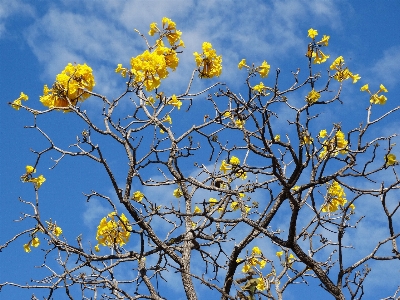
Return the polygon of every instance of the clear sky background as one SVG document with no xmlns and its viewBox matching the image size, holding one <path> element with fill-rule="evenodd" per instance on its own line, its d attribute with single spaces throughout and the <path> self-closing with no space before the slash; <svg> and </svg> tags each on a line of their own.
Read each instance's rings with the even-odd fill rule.
<svg viewBox="0 0 400 300">
<path fill-rule="evenodd" d="M 176 22 L 186 46 L 177 72 L 171 74 L 166 92 L 183 91 L 194 67 L 193 52 L 200 51 L 203 41 L 209 41 L 223 58 L 223 71 L 219 81 L 226 82 L 234 91 L 243 89 L 245 74 L 237 69 L 237 64 L 243 57 L 259 66 L 264 59 L 271 65 L 272 75 L 276 68 L 280 68 L 282 77 L 291 82 L 291 72 L 299 67 L 306 72 L 305 50 L 308 42 L 307 31 L 311 27 L 332 38 L 324 52 L 330 55 L 330 60 L 320 69 L 324 71 L 335 57 L 342 55 L 351 71 L 363 77 L 357 85 L 346 82 L 342 100 L 350 104 L 345 110 L 325 111 L 324 120 L 328 123 L 340 122 L 355 127 L 363 118 L 368 102 L 368 96 L 359 92 L 361 85 L 369 82 L 371 90 L 377 90 L 382 82 L 389 90 L 387 105 L 375 109 L 376 115 L 400 105 L 400 1 L 328 0 L 256 1 L 189 1 L 132 1 L 128 0 L 44 1 L 1 0 L 0 5 L 0 150 L 0 244 L 32 225 L 31 221 L 16 223 L 12 221 L 21 217 L 21 212 L 29 212 L 29 207 L 19 202 L 18 197 L 33 201 L 34 194 L 32 187 L 19 181 L 27 164 L 34 164 L 36 157 L 28 149 L 41 150 L 47 146 L 46 141 L 32 129 L 23 129 L 24 125 L 33 125 L 33 117 L 22 110 L 16 111 L 6 104 L 17 98 L 22 90 L 29 96 L 29 106 L 36 108 L 43 108 L 39 100 L 44 84 L 52 85 L 55 77 L 69 62 L 86 63 L 93 68 L 96 81 L 95 91 L 113 98 L 124 90 L 124 80 L 113 72 L 118 63 L 128 65 L 130 57 L 138 55 L 146 48 L 143 40 L 134 32 L 134 28 L 147 34 L 150 22 L 159 22 L 164 15 Z M 97 223 L 110 210 L 98 202 L 86 203 L 82 193 L 95 188 L 105 193 L 111 193 L 111 186 L 106 179 L 106 175 L 92 170 L 93 164 L 81 159 L 67 159 L 51 170 L 53 155 L 45 156 L 37 171 L 48 179 L 40 190 L 41 213 L 56 220 L 72 240 L 82 231 L 87 241 L 94 241 Z M 28 254 L 22 250 L 27 237 L 18 240 L 0 254 L 0 282 L 9 281 L 25 283 L 35 276 L 33 265 L 40 265 L 43 253 L 37 248 Z M 375 268 L 368 278 L 366 299 L 376 299 L 389 296 L 400 282 L 400 263 L 390 262 Z M 70 145 L 84 128 L 67 114 L 55 113 L 39 118 L 39 125 L 51 133 L 55 140 L 64 146 Z M 387 135 L 400 132 L 399 114 L 383 122 L 383 126 L 374 129 L 374 135 Z M 358 246 L 363 247 L 366 237 L 386 232 L 377 217 L 375 230 L 368 231 L 362 226 L 357 236 Z M 6 287 L 0 294 L 0 299 L 28 299 L 33 291 L 22 291 Z M 89 99 L 85 104 L 88 111 L 99 111 L 98 99 Z M 311 294 L 293 294 L 287 299 L 310 299 Z M 191 122 L 190 118 L 182 114 L 180 122 Z M 393 152 L 400 158 L 399 147 Z M 372 207 L 363 212 L 373 214 Z M 318 292 L 313 298 L 325 297 Z M 114 159 L 110 148 L 110 160 Z M 198 84 L 206 86 L 209 82 Z"/>
</svg>

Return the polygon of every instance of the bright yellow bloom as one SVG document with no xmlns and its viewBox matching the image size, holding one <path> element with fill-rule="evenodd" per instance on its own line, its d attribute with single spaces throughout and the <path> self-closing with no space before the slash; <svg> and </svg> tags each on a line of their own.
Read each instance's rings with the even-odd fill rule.
<svg viewBox="0 0 400 300">
<path fill-rule="evenodd" d="M 44 95 L 40 97 L 40 101 L 45 106 L 50 108 L 57 107 L 55 108 L 67 109 L 70 105 L 75 106 L 78 101 L 82 102 L 91 96 L 85 91 L 92 91 L 95 84 L 93 73 L 91 68 L 85 64 L 82 65 L 78 64 L 73 66 L 70 62 L 61 73 L 57 75 L 51 90 L 44 88 Z"/>
<path fill-rule="evenodd" d="M 100 252 L 100 248 L 98 243 L 94 248 L 96 252 Z"/>
<path fill-rule="evenodd" d="M 200 78 L 206 78 L 219 77 L 222 71 L 222 57 L 217 55 L 216 51 L 212 48 L 212 44 L 208 42 L 204 42 L 202 46 L 203 51 L 204 52 L 200 54 L 194 51 L 195 60 L 198 68 L 199 68 Z"/>
<path fill-rule="evenodd" d="M 28 242 L 27 244 L 24 244 L 23 247 L 26 253 L 27 251 L 27 253 L 31 252 L 30 246 Z"/>
<path fill-rule="evenodd" d="M 148 33 L 151 37 L 152 36 L 156 33 L 160 31 L 157 26 L 157 23 L 154 22 L 150 24 L 150 29 Z"/>
<path fill-rule="evenodd" d="M 311 37 L 309 38 L 314 39 L 318 34 L 317 30 L 315 30 L 312 28 L 311 27 L 308 31 L 308 37 Z"/>
<path fill-rule="evenodd" d="M 118 64 L 116 69 L 115 70 L 116 73 L 120 73 L 121 72 L 122 77 L 126 77 L 126 74 L 128 70 L 127 69 L 122 67 L 122 64 Z"/>
<path fill-rule="evenodd" d="M 140 191 L 135 191 L 132 196 L 131 199 L 132 199 L 138 202 L 141 202 L 144 197 L 144 194 Z"/>
<path fill-rule="evenodd" d="M 172 124 L 172 120 L 170 116 L 171 115 L 167 115 L 163 120 L 163 122 L 169 122 L 167 123 Z"/>
<path fill-rule="evenodd" d="M 244 198 L 246 196 L 245 193 L 239 193 L 239 198 Z"/>
<path fill-rule="evenodd" d="M 260 84 L 256 85 L 252 88 L 253 90 L 259 92 L 257 93 L 263 94 L 265 90 L 266 92 L 267 88 L 261 81 Z"/>
<path fill-rule="evenodd" d="M 262 65 L 257 68 L 257 72 L 259 73 L 262 78 L 264 78 L 268 76 L 270 69 L 270 65 L 264 60 L 262 64 Z"/>
<path fill-rule="evenodd" d="M 307 135 L 303 135 L 301 142 L 302 145 L 306 145 L 307 143 L 309 145 L 313 143 L 313 138 L 311 136 Z"/>
<path fill-rule="evenodd" d="M 317 102 L 321 95 L 313 89 L 307 94 L 306 99 L 307 103 L 312 104 L 316 102 Z"/>
<path fill-rule="evenodd" d="M 277 253 L 276 251 L 276 255 L 278 258 L 282 258 L 280 257 L 285 253 L 282 251 L 278 251 Z"/>
<path fill-rule="evenodd" d="M 385 156 L 386 165 L 389 166 L 393 165 L 397 163 L 396 158 L 396 156 L 394 154 L 390 153 L 389 154 Z"/>
<path fill-rule="evenodd" d="M 276 136 L 275 134 L 274 140 L 275 142 L 279 142 L 280 140 L 280 136 L 278 133 Z"/>
<path fill-rule="evenodd" d="M 29 165 L 27 165 L 26 168 L 26 172 L 27 174 L 36 173 L 36 169 L 33 167 Z"/>
<path fill-rule="evenodd" d="M 252 254 L 260 255 L 261 254 L 261 250 L 259 249 L 260 248 L 256 246 L 252 248 Z"/>
<path fill-rule="evenodd" d="M 238 67 L 240 69 L 242 69 L 244 67 L 249 67 L 246 65 L 246 61 L 247 60 L 243 59 L 239 62 Z"/>
<path fill-rule="evenodd" d="M 59 227 L 57 227 L 54 229 L 54 233 L 57 237 L 61 235 L 62 231 L 63 230 Z"/>
<path fill-rule="evenodd" d="M 200 208 L 197 206 L 195 206 L 194 213 L 197 214 L 201 213 L 202 212 Z"/>
<path fill-rule="evenodd" d="M 178 188 L 179 189 L 175 189 L 173 192 L 173 196 L 176 196 L 174 197 L 179 198 L 183 196 L 183 192 Z"/>
<path fill-rule="evenodd" d="M 327 201 L 326 203 L 322 205 L 322 212 L 334 212 L 341 206 L 343 207 L 347 202 L 346 195 L 343 188 L 340 185 L 337 181 L 333 181 L 333 182 L 328 188 L 327 195 L 326 197 Z"/>
<path fill-rule="evenodd" d="M 237 119 L 236 121 L 235 119 L 235 124 L 238 128 L 242 129 L 243 128 L 245 124 L 245 120 L 243 120 Z"/>
<path fill-rule="evenodd" d="M 102 219 L 99 224 L 97 228 L 96 239 L 99 245 L 107 246 L 112 247 L 118 244 L 122 246 L 128 242 L 129 240 L 132 228 L 129 224 L 128 220 L 123 213 L 118 217 L 116 213 L 112 212 Z"/>
<path fill-rule="evenodd" d="M 235 176 L 243 180 L 247 178 L 247 173 L 245 172 L 241 169 L 235 172 Z"/>
<path fill-rule="evenodd" d="M 218 204 L 218 200 L 214 198 L 209 198 L 209 202 L 211 207 L 215 205 L 217 202 Z"/>
<path fill-rule="evenodd" d="M 328 41 L 329 43 L 330 36 L 325 35 L 324 34 L 321 40 L 322 41 L 317 42 L 317 44 L 321 44 L 325 46 L 328 46 Z"/>
<path fill-rule="evenodd" d="M 22 92 L 21 91 L 19 99 L 20 98 L 22 100 L 27 101 L 29 98 L 27 95 Z"/>
<path fill-rule="evenodd" d="M 38 239 L 40 238 L 34 237 L 31 242 L 31 245 L 34 247 L 38 247 L 40 244 L 40 240 Z"/>
<path fill-rule="evenodd" d="M 240 163 L 239 157 L 238 159 L 236 156 L 232 156 L 230 159 L 230 164 L 235 165 L 239 165 Z"/>
<path fill-rule="evenodd" d="M 21 100 L 27 101 L 29 97 L 25 94 L 22 92 L 21 91 L 19 98 L 18 98 L 11 103 L 12 108 L 17 109 L 15 110 L 19 110 L 21 105 Z"/>
<path fill-rule="evenodd" d="M 380 84 L 380 91 L 379 89 L 378 93 L 381 92 L 388 92 L 388 91 L 383 84 Z"/>
<path fill-rule="evenodd" d="M 293 187 L 292 190 L 296 191 L 300 189 L 300 186 L 297 185 Z"/>
<path fill-rule="evenodd" d="M 259 264 L 261 269 L 265 267 L 267 262 L 266 260 L 260 260 Z"/>
<path fill-rule="evenodd" d="M 235 210 L 239 209 L 239 203 L 235 201 L 233 202 L 232 202 L 230 206 L 233 211 L 237 211 Z"/>
<path fill-rule="evenodd" d="M 252 208 L 246 205 L 245 208 L 245 212 L 247 215 L 250 211 L 251 209 Z"/>
<path fill-rule="evenodd" d="M 324 129 L 319 132 L 319 136 L 320 138 L 324 138 L 327 137 L 327 133 L 326 129 Z"/>
<path fill-rule="evenodd" d="M 249 272 L 251 268 L 251 266 L 247 264 L 244 264 L 243 269 L 242 267 L 242 272 L 245 273 Z"/>
<path fill-rule="evenodd" d="M 259 278 L 257 278 L 257 282 L 256 289 L 260 291 L 264 291 L 267 287 L 265 283 L 265 280 L 261 277 Z"/>
<path fill-rule="evenodd" d="M 40 176 L 36 178 L 32 178 L 27 181 L 32 182 L 33 182 L 35 186 L 37 189 L 41 187 L 41 186 L 46 180 L 43 175 L 38 175 Z"/>
<path fill-rule="evenodd" d="M 322 51 L 318 49 L 317 51 L 313 53 L 314 60 L 313 63 L 315 64 L 319 64 L 323 63 L 330 57 L 329 55 L 325 55 Z"/>
<path fill-rule="evenodd" d="M 345 138 L 345 137 L 344 133 L 340 130 L 338 130 L 333 138 L 327 141 L 323 142 L 323 149 L 319 155 L 320 158 L 322 159 L 326 158 L 329 153 L 329 156 L 335 156 L 340 153 L 341 154 L 346 154 L 347 152 L 348 141 Z"/>
<path fill-rule="evenodd" d="M 362 86 L 360 90 L 361 91 L 369 91 L 369 86 L 370 85 L 366 84 Z"/>
<path fill-rule="evenodd" d="M 178 100 L 175 94 L 174 94 L 168 102 L 168 104 L 172 105 L 178 108 L 178 110 L 179 110 L 182 104 L 182 102 Z"/>
<path fill-rule="evenodd" d="M 227 164 L 225 160 L 222 160 L 220 168 L 221 172 L 222 170 L 225 175 L 227 171 L 230 170 L 231 170 L 231 165 Z"/>
</svg>

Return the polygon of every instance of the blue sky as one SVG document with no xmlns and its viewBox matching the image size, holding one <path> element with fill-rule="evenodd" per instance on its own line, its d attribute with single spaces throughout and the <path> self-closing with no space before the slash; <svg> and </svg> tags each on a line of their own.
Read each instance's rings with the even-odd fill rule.
<svg viewBox="0 0 400 300">
<path fill-rule="evenodd" d="M 159 22 L 165 15 L 176 22 L 186 46 L 178 70 L 169 77 L 165 91 L 183 90 L 194 67 L 192 52 L 200 51 L 202 42 L 209 41 L 223 58 L 223 73 L 219 80 L 228 84 L 232 90 L 243 90 L 245 74 L 237 69 L 237 63 L 243 58 L 258 65 L 265 59 L 273 70 L 280 67 L 283 83 L 289 85 L 292 78 L 291 72 L 299 68 L 306 70 L 304 55 L 308 41 L 307 30 L 311 27 L 332 38 L 325 52 L 331 56 L 328 63 L 341 54 L 351 71 L 361 75 L 361 81 L 354 85 L 346 81 L 342 100 L 348 104 L 345 109 L 338 105 L 335 111 L 323 111 L 326 125 L 341 121 L 349 129 L 355 127 L 365 115 L 368 98 L 359 92 L 360 86 L 368 82 L 373 91 L 382 83 L 389 89 L 387 105 L 375 109 L 376 116 L 399 105 L 400 57 L 400 1 L 278 1 L 102 1 L 98 0 L 76 1 L 31 1 L 5 0 L 0 3 L 0 90 L 2 95 L 0 104 L 1 140 L 0 167 L 1 223 L 0 244 L 31 225 L 30 221 L 17 223 L 12 222 L 30 209 L 18 201 L 18 197 L 28 200 L 34 196 L 32 187 L 18 181 L 26 165 L 34 163 L 36 157 L 29 149 L 42 150 L 47 146 L 46 141 L 32 129 L 23 129 L 24 125 L 33 125 L 33 117 L 22 110 L 16 112 L 6 104 L 17 98 L 21 91 L 29 95 L 29 106 L 36 108 L 43 108 L 38 100 L 45 84 L 51 85 L 55 77 L 69 62 L 86 63 L 94 70 L 96 81 L 95 91 L 113 98 L 122 91 L 124 80 L 113 72 L 118 62 L 128 65 L 130 57 L 135 56 L 144 50 L 145 45 L 133 28 L 147 34 L 150 22 Z M 103 172 L 91 171 L 94 164 L 82 159 L 65 159 L 56 168 L 49 170 L 54 164 L 51 159 L 58 159 L 57 154 L 49 154 L 42 159 L 38 172 L 44 174 L 47 180 L 40 191 L 41 213 L 56 220 L 71 240 L 83 231 L 86 241 L 94 241 L 96 227 L 100 218 L 110 211 L 97 200 L 87 204 L 81 193 L 95 189 L 111 194 L 112 188 Z M 24 237 L 0 253 L 0 282 L 11 281 L 28 282 L 33 276 L 33 265 L 40 265 L 42 252 L 36 249 L 27 255 L 23 250 Z M 38 124 L 52 134 L 53 138 L 63 146 L 68 146 L 83 129 L 82 124 L 68 114 L 54 113 L 40 118 Z M 388 296 L 395 290 L 400 269 L 399 263 L 384 264 L 375 268 L 368 279 L 371 283 L 366 300 Z M 379 127 L 373 128 L 372 134 L 376 136 L 399 133 L 400 123 L 393 115 Z M 21 291 L 6 287 L 0 294 L 3 299 L 28 298 L 32 291 Z M 360 226 L 360 236 L 370 235 L 377 238 L 386 230 L 378 225 L 371 231 L 366 227 Z M 101 108 L 95 99 L 88 99 L 84 107 L 94 115 Z M 111 147 L 107 150 L 113 165 L 117 166 L 119 162 L 114 155 Z M 180 122 L 191 122 L 193 117 L 182 114 Z M 197 83 L 198 88 L 204 87 L 213 81 Z M 287 299 L 308 299 L 310 296 L 294 297 Z M 366 213 L 373 212 L 375 207 L 372 203 Z M 164 192 L 146 191 L 158 196 Z M 396 147 L 394 153 L 400 158 L 400 151 Z M 358 245 L 368 247 L 360 238 Z M 329 66 L 323 65 L 321 73 Z"/>
</svg>

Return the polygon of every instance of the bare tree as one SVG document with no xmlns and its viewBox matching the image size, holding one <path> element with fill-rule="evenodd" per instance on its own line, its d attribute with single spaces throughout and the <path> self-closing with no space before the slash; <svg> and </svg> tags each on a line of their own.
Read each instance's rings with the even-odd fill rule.
<svg viewBox="0 0 400 300">
<path fill-rule="evenodd" d="M 131 60 L 130 69 L 118 64 L 117 71 L 128 80 L 122 93 L 112 100 L 93 91 L 95 84 L 91 69 L 85 65 L 68 65 L 50 89 L 46 86 L 40 101 L 49 109 L 39 111 L 21 103 L 28 98 L 25 94 L 10 104 L 16 109 L 24 109 L 33 116 L 33 125 L 27 127 L 35 130 L 47 140 L 48 146 L 39 151 L 32 150 L 37 156 L 36 164 L 27 167 L 21 181 L 33 183 L 36 196 L 34 200 L 20 200 L 31 208 L 21 219 L 33 219 L 36 225 L 16 235 L 0 247 L 0 251 L 28 234 L 31 240 L 23 246 L 27 252 L 40 245 L 45 251 L 43 267 L 49 275 L 30 284 L 4 282 L 0 286 L 48 290 L 47 300 L 63 293 L 72 299 L 166 299 L 168 292 L 159 288 L 159 283 L 167 280 L 166 273 L 175 272 L 179 274 L 187 299 L 197 299 L 199 283 L 223 299 L 282 299 L 291 285 L 316 282 L 336 299 L 361 299 L 364 294 L 364 285 L 371 270 L 367 262 L 374 260 L 398 260 L 400 256 L 397 244 L 399 233 L 395 220 L 400 203 L 390 197 L 400 188 L 396 157 L 392 152 L 394 135 L 370 138 L 369 129 L 399 110 L 399 106 L 375 118 L 371 117 L 375 106 L 386 102 L 383 84 L 375 94 L 365 84 L 361 89 L 366 109 L 365 117 L 357 127 L 349 129 L 334 123 L 330 128 L 319 128 L 322 109 L 345 105 L 340 98 L 348 79 L 356 83 L 360 77 L 348 70 L 343 57 L 337 57 L 326 72 L 314 72 L 315 64 L 322 64 L 329 58 L 320 49 L 328 45 L 329 37 L 325 36 L 318 42 L 316 30 L 309 29 L 310 42 L 307 49 L 308 71 L 304 74 L 298 70 L 291 74 L 292 85 L 282 88 L 280 70 L 276 70 L 273 84 L 253 84 L 254 78 L 268 76 L 271 67 L 265 61 L 261 66 L 249 65 L 243 59 L 239 64 L 242 73 L 247 71 L 246 95 L 236 93 L 223 83 L 217 82 L 202 90 L 195 92 L 194 83 L 198 80 L 220 76 L 223 62 L 210 43 L 203 43 L 203 53 L 195 53 L 196 66 L 185 91 L 178 95 L 165 95 L 160 82 L 178 67 L 178 55 L 183 44 L 174 22 L 164 17 L 161 27 L 151 23 L 149 34 L 159 36 L 152 46 L 143 34 L 148 49 Z M 99 164 L 108 177 L 115 194 L 107 195 L 94 190 L 84 191 L 86 200 L 101 199 L 110 208 L 110 213 L 99 221 L 97 236 L 92 238 L 92 244 L 84 244 L 80 237 L 72 241 L 63 236 L 61 225 L 51 220 L 44 220 L 40 213 L 40 187 L 45 181 L 44 176 L 34 176 L 44 155 L 50 152 L 60 155 L 54 161 L 54 168 L 66 157 L 83 157 Z M 358 214 L 357 209 L 367 197 L 373 197 L 385 215 L 386 233 L 367 254 L 355 259 L 350 254 L 351 245 L 346 238 L 350 231 L 356 231 L 365 216 Z M 86 127 L 67 148 L 59 147 L 38 123 L 43 114 L 50 114 L 57 119 L 61 110 L 84 121 Z M 125 153 L 117 169 L 109 164 L 104 150 L 111 142 Z M 103 105 L 101 118 L 89 114 L 81 103 L 89 97 L 97 97 Z M 158 200 L 148 196 L 142 190 L 150 188 L 174 191 Z M 190 114 L 194 121 L 172 129 L 171 123 L 183 114 Z M 118 269 L 125 265 L 136 271 L 135 276 L 122 276 Z M 198 104 L 207 107 L 209 113 L 200 117 L 196 111 Z M 273 257 L 267 256 L 263 245 L 270 245 L 277 254 Z M 133 110 L 117 110 L 122 102 L 129 102 Z M 125 171 L 123 186 L 115 174 Z M 130 243 L 133 235 L 138 244 L 134 251 Z M 170 48 L 164 45 L 163 40 L 169 42 Z"/>
</svg>

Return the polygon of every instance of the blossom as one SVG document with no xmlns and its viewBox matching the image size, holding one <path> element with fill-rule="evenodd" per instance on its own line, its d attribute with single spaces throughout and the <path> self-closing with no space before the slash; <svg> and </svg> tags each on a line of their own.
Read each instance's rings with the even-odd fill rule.
<svg viewBox="0 0 400 300">
<path fill-rule="evenodd" d="M 285 253 L 282 251 L 278 251 L 277 253 L 276 251 L 276 255 L 278 258 L 282 258 L 280 257 Z"/>
<path fill-rule="evenodd" d="M 217 202 L 218 204 L 218 200 L 214 198 L 209 198 L 209 202 L 211 207 L 215 205 Z"/>
<path fill-rule="evenodd" d="M 195 59 L 198 69 L 199 67 L 200 78 L 206 78 L 219 77 L 222 71 L 222 57 L 217 55 L 216 51 L 212 48 L 212 44 L 208 42 L 204 42 L 202 46 L 203 51 L 202 53 L 194 52 Z"/>
<path fill-rule="evenodd" d="M 369 86 L 370 85 L 366 84 L 362 86 L 360 90 L 361 91 L 369 91 Z"/>
<path fill-rule="evenodd" d="M 317 30 L 316 30 L 312 28 L 311 27 L 308 31 L 308 37 L 311 37 L 309 38 L 314 39 L 318 34 Z"/>
<path fill-rule="evenodd" d="M 230 170 L 231 170 L 231 165 L 227 164 L 225 160 L 222 160 L 220 168 L 221 172 L 222 170 L 225 175 L 227 171 Z"/>
<path fill-rule="evenodd" d="M 242 120 L 238 119 L 236 121 L 235 119 L 235 124 L 238 128 L 242 129 L 244 127 L 245 121 L 246 120 Z"/>
<path fill-rule="evenodd" d="M 55 226 L 54 233 L 57 237 L 60 235 L 61 235 L 62 231 L 62 229 L 61 228 L 57 226 L 56 228 Z"/>
<path fill-rule="evenodd" d="M 316 102 L 317 102 L 320 97 L 320 93 L 316 92 L 313 88 L 308 94 L 306 97 L 306 99 L 307 103 L 312 104 Z"/>
<path fill-rule="evenodd" d="M 23 247 L 26 253 L 27 251 L 27 253 L 31 252 L 30 246 L 28 242 L 27 244 L 24 244 Z"/>
<path fill-rule="evenodd" d="M 195 206 L 194 213 L 197 214 L 201 213 L 202 212 L 200 208 L 197 206 Z"/>
<path fill-rule="evenodd" d="M 170 116 L 171 115 L 167 115 L 163 120 L 163 122 L 169 122 L 167 123 L 172 124 L 172 120 Z"/>
<path fill-rule="evenodd" d="M 264 60 L 262 64 L 257 68 L 257 72 L 259 73 L 262 78 L 264 78 L 268 76 L 270 69 L 270 65 Z"/>
<path fill-rule="evenodd" d="M 267 88 L 261 81 L 260 84 L 256 85 L 252 88 L 253 90 L 259 92 L 257 93 L 263 94 L 264 92 Z"/>
<path fill-rule="evenodd" d="M 236 171 L 235 172 L 235 176 L 243 180 L 247 178 L 247 173 L 241 169 L 240 169 Z"/>
<path fill-rule="evenodd" d="M 379 89 L 378 93 L 381 92 L 388 92 L 388 91 L 383 84 L 380 84 L 380 91 Z"/>
<path fill-rule="evenodd" d="M 38 247 L 40 245 L 40 241 L 38 237 L 34 237 L 31 242 L 31 245 L 34 247 Z"/>
<path fill-rule="evenodd" d="M 28 165 L 26 167 L 26 172 L 27 174 L 36 173 L 36 169 L 32 166 Z"/>
<path fill-rule="evenodd" d="M 335 156 L 340 153 L 341 154 L 346 154 L 347 152 L 348 141 L 345 138 L 345 137 L 344 133 L 340 130 L 338 130 L 335 134 L 335 135 L 332 139 L 323 142 L 323 149 L 319 155 L 319 157 L 323 159 L 327 157 L 328 156 Z"/>
<path fill-rule="evenodd" d="M 157 26 L 157 23 L 154 22 L 150 24 L 150 29 L 148 33 L 151 37 L 152 36 L 156 33 L 160 31 Z"/>
<path fill-rule="evenodd" d="M 278 133 L 276 136 L 275 134 L 274 140 L 275 142 L 279 142 L 280 140 L 280 136 Z"/>
<path fill-rule="evenodd" d="M 17 109 L 15 110 L 19 110 L 21 106 L 21 100 L 27 101 L 29 97 L 25 94 L 22 92 L 21 91 L 19 98 L 18 98 L 11 103 L 12 108 Z"/>
<path fill-rule="evenodd" d="M 397 163 L 396 158 L 396 156 L 394 154 L 390 153 L 389 154 L 385 156 L 385 158 L 386 166 L 390 166 L 393 165 Z"/>
<path fill-rule="evenodd" d="M 330 36 L 325 35 L 324 34 L 321 40 L 322 41 L 317 42 L 317 44 L 321 44 L 325 46 L 328 46 L 328 41 L 329 43 Z"/>
<path fill-rule="evenodd" d="M 327 133 L 326 129 L 324 129 L 319 132 L 319 136 L 320 138 L 324 138 L 327 137 Z"/>
<path fill-rule="evenodd" d="M 314 60 L 313 63 L 315 64 L 319 64 L 323 63 L 330 57 L 329 55 L 325 55 L 321 50 L 317 49 L 317 51 L 313 53 Z"/>
<path fill-rule="evenodd" d="M 265 280 L 261 277 L 259 278 L 257 278 L 257 282 L 256 289 L 260 291 L 264 291 L 267 287 L 265 283 Z"/>
<path fill-rule="evenodd" d="M 92 92 L 95 82 L 91 67 L 85 64 L 81 65 L 82 64 L 73 65 L 69 62 L 62 72 L 57 75 L 54 83 L 52 89 L 48 89 L 46 85 L 44 88 L 44 95 L 40 97 L 40 101 L 45 106 L 51 108 L 55 107 L 56 108 L 67 109 L 70 105 L 74 106 L 79 102 L 77 101 L 83 102 L 92 95 L 86 91 Z"/>
<path fill-rule="evenodd" d="M 246 65 L 246 61 L 247 60 L 243 59 L 239 62 L 238 67 L 240 69 L 242 69 L 244 67 L 249 67 Z"/>
<path fill-rule="evenodd" d="M 236 156 L 232 156 L 230 159 L 230 164 L 235 165 L 239 165 L 240 163 L 239 157 L 238 159 Z"/>
<path fill-rule="evenodd" d="M 102 218 L 97 228 L 96 239 L 100 245 L 111 247 L 117 245 L 122 246 L 128 242 L 129 240 L 132 228 L 129 224 L 128 220 L 123 213 L 118 217 L 116 213 L 112 212 L 107 215 L 106 217 Z"/>
<path fill-rule="evenodd" d="M 243 269 L 242 267 L 242 272 L 245 273 L 249 272 L 251 268 L 251 265 L 247 264 L 244 264 Z"/>
<path fill-rule="evenodd" d="M 167 104 L 173 105 L 174 106 L 178 108 L 178 110 L 179 110 L 182 104 L 182 102 L 178 100 L 178 99 L 174 93 L 171 98 L 168 102 Z"/>
<path fill-rule="evenodd" d="M 173 192 L 173 196 L 176 196 L 174 197 L 179 198 L 183 196 L 183 192 L 178 188 L 179 189 L 175 189 Z"/>
<path fill-rule="evenodd" d="M 260 248 L 256 246 L 252 248 L 252 254 L 260 255 L 261 254 L 261 250 L 259 249 Z"/>
<path fill-rule="evenodd" d="M 100 248 L 98 243 L 94 248 L 96 252 L 100 252 Z"/>
<path fill-rule="evenodd" d="M 132 199 L 138 202 L 141 202 L 144 196 L 144 194 L 140 191 L 135 191 L 132 196 L 131 199 Z"/>
<path fill-rule="evenodd" d="M 343 207 L 345 203 L 347 203 L 346 195 L 343 188 L 340 185 L 337 181 L 333 181 L 332 184 L 329 185 L 326 198 L 326 203 L 322 205 L 322 212 L 334 212 L 341 206 Z"/>
<path fill-rule="evenodd" d="M 122 67 L 122 64 L 118 64 L 116 69 L 115 70 L 116 73 L 121 73 L 122 77 L 126 77 L 126 74 L 128 70 L 127 69 Z"/>
<path fill-rule="evenodd" d="M 233 211 L 237 211 L 235 210 L 239 209 L 239 203 L 235 201 L 233 202 L 232 202 L 230 206 Z"/>
</svg>

